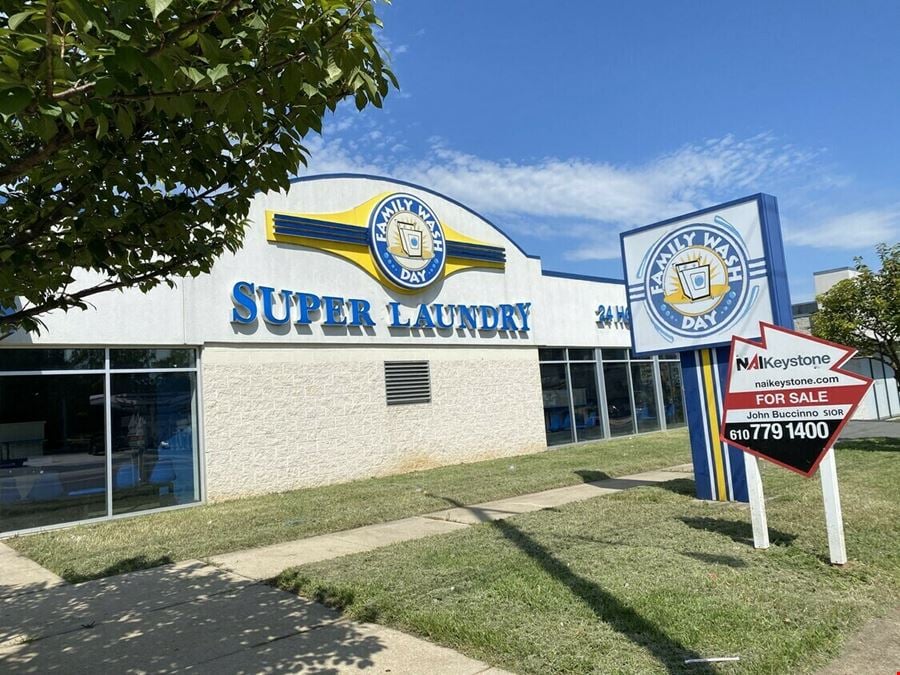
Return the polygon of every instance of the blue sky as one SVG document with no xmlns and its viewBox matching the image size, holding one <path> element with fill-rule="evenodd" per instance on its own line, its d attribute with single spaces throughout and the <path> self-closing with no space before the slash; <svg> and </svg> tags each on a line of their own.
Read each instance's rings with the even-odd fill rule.
<svg viewBox="0 0 900 675">
<path fill-rule="evenodd" d="M 472 207 L 502 227 L 528 252 L 542 256 L 545 269 L 621 277 L 618 232 L 761 191 L 778 197 L 794 303 L 813 299 L 812 272 L 851 264 L 858 254 L 875 264 L 874 244 L 900 241 L 900 49 L 897 45 L 900 3 L 890 2 L 541 2 L 501 0 L 398 0 L 381 11 L 386 26 L 381 36 L 401 85 L 381 110 L 343 107 L 326 121 L 321 138 L 308 139 L 312 155 L 309 172 L 358 171 L 404 179 L 436 189 Z"/>
</svg>

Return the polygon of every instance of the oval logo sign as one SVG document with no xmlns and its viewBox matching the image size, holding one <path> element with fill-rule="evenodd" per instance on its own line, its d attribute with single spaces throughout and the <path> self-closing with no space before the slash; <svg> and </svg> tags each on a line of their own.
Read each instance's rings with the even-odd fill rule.
<svg viewBox="0 0 900 675">
<path fill-rule="evenodd" d="M 748 298 L 748 263 L 743 241 L 733 232 L 713 224 L 696 223 L 675 230 L 659 240 L 650 253 L 648 272 L 644 280 L 650 318 L 658 326 L 687 337 L 703 337 L 721 330 L 742 315 Z"/>
<path fill-rule="evenodd" d="M 370 252 L 380 270 L 391 282 L 404 289 L 415 290 L 423 289 L 441 277 L 446 259 L 446 248 L 443 230 L 439 221 L 430 208 L 418 197 L 402 193 L 395 193 L 386 197 L 377 204 L 370 215 L 368 229 Z"/>
</svg>

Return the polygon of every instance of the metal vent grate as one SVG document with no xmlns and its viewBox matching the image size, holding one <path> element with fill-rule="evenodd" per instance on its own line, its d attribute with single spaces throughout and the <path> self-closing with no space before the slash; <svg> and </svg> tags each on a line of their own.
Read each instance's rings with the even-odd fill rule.
<svg viewBox="0 0 900 675">
<path fill-rule="evenodd" d="M 431 399 L 430 376 L 430 367 L 428 361 L 387 361 L 384 363 L 385 373 L 386 399 L 388 405 L 395 405 L 421 403 L 429 403 Z"/>
</svg>

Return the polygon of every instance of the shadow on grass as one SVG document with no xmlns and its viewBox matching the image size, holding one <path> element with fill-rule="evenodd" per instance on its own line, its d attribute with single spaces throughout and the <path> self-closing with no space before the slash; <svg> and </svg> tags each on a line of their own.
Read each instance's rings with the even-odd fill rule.
<svg viewBox="0 0 900 675">
<path fill-rule="evenodd" d="M 153 568 L 173 563 L 174 561 L 170 556 L 166 555 L 153 558 L 143 555 L 119 560 L 105 568 L 89 574 L 82 574 L 69 569 L 62 570 L 61 577 L 66 581 L 73 584 L 131 572 Z"/>
<path fill-rule="evenodd" d="M 753 545 L 752 523 L 741 521 L 720 519 L 708 517 L 683 517 L 679 519 L 685 524 L 695 529 L 716 533 L 730 538 L 737 543 Z M 797 535 L 779 531 L 769 527 L 770 544 L 785 546 L 789 545 L 796 539 Z"/>
<path fill-rule="evenodd" d="M 328 607 L 344 613 L 349 611 L 353 606 L 356 600 L 356 594 L 353 589 L 345 587 L 327 586 L 313 586 L 309 577 L 297 574 L 296 570 L 289 568 L 274 578 L 266 582 L 270 586 L 295 593 L 300 594 L 302 589 L 313 589 L 305 594 L 308 598 Z M 360 607 L 353 608 L 353 620 L 367 622 L 378 622 L 379 612 L 377 607 L 367 604 Z"/>
<path fill-rule="evenodd" d="M 726 555 L 714 554 L 692 551 L 680 553 L 687 557 L 692 558 L 704 563 L 725 566 L 735 568 L 746 567 L 747 563 L 743 560 L 734 556 Z"/>
<path fill-rule="evenodd" d="M 892 452 L 900 452 L 900 438 L 882 437 L 873 437 L 869 438 L 857 438 L 842 440 L 838 440 L 834 447 L 838 450 L 856 450 L 869 451 Z"/>
<path fill-rule="evenodd" d="M 602 487 L 621 490 L 644 486 L 655 486 L 672 492 L 692 496 L 696 485 L 692 479 L 682 478 L 674 478 L 668 481 L 660 482 L 618 478 L 614 478 L 602 471 L 586 470 L 575 470 L 574 473 L 582 478 L 584 483 L 598 483 Z"/>
<path fill-rule="evenodd" d="M 613 479 L 610 475 L 601 471 L 581 469 L 573 472 L 577 475 L 580 476 L 585 483 L 603 481 Z"/>
<path fill-rule="evenodd" d="M 478 514 L 479 508 L 466 507 L 471 511 L 543 568 L 548 575 L 563 584 L 601 620 L 636 645 L 649 651 L 669 673 L 698 673 L 702 675 L 714 675 L 717 671 L 707 664 L 684 665 L 684 659 L 697 659 L 702 657 L 665 633 L 660 627 L 645 618 L 614 595 L 597 584 L 573 572 L 566 564 L 555 557 L 551 551 L 507 520 L 491 520 L 488 513 Z M 458 507 L 465 506 L 452 498 L 442 497 L 445 501 Z"/>
</svg>

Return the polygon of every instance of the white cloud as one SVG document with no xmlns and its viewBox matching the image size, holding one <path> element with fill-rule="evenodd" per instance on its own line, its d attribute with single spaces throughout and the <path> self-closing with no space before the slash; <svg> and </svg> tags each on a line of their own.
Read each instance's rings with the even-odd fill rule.
<svg viewBox="0 0 900 675">
<path fill-rule="evenodd" d="M 817 248 L 856 249 L 882 242 L 891 243 L 900 240 L 900 205 L 894 205 L 879 209 L 866 209 L 824 218 L 819 222 L 796 226 L 787 222 L 784 231 L 785 240 L 791 244 Z"/>
<path fill-rule="evenodd" d="M 378 147 L 341 139 L 311 139 L 311 172 L 356 171 L 390 176 L 429 186 L 499 220 L 499 224 L 513 223 L 512 229 L 540 238 L 549 232 L 580 243 L 565 254 L 571 261 L 619 258 L 618 244 L 610 238 L 620 231 L 758 190 L 760 186 L 809 169 L 815 154 L 779 144 L 768 133 L 743 140 L 730 136 L 684 147 L 640 165 L 631 166 L 577 159 L 548 158 L 530 162 L 490 160 L 451 149 L 439 138 L 430 139 L 431 146 L 425 157 L 410 157 L 405 146 L 392 143 L 401 140 L 387 135 Z"/>
</svg>

